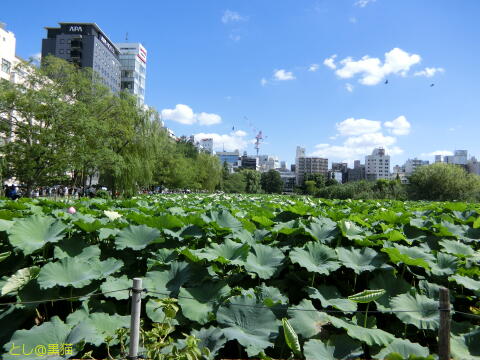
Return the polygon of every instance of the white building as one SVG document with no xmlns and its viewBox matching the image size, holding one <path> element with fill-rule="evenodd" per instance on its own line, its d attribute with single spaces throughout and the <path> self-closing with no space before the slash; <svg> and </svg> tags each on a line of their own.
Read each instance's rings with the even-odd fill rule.
<svg viewBox="0 0 480 360">
<path fill-rule="evenodd" d="M 147 57 L 147 50 L 139 43 L 115 43 L 120 52 L 119 58 L 121 65 L 121 89 L 126 90 L 133 94 L 137 97 L 139 105 L 143 105 L 145 96 L 146 69 Z"/>
<path fill-rule="evenodd" d="M 16 39 L 14 33 L 6 30 L 6 26 L 4 23 L 0 23 L 0 78 L 8 81 L 12 81 L 12 73 L 15 66 L 17 62 L 17 58 L 15 54 L 16 48 Z"/>
<path fill-rule="evenodd" d="M 367 155 L 365 158 L 365 172 L 367 180 L 390 179 L 390 156 L 385 154 L 385 149 L 381 148 L 375 148 L 371 155 Z"/>
<path fill-rule="evenodd" d="M 259 164 L 259 170 L 262 172 L 268 172 L 269 170 L 273 170 L 278 168 L 279 166 L 279 162 L 278 157 L 274 156 L 264 155 L 260 155 L 258 156 Z"/>
<path fill-rule="evenodd" d="M 429 161 L 425 160 L 421 160 L 416 158 L 412 159 L 408 159 L 405 163 L 403 167 L 406 174 L 406 176 L 410 176 L 417 168 L 422 166 L 429 165 Z"/>
<path fill-rule="evenodd" d="M 202 138 L 204 139 L 200 139 L 197 143 L 197 147 L 198 149 L 208 153 L 208 154 L 213 155 L 213 138 Z"/>
</svg>

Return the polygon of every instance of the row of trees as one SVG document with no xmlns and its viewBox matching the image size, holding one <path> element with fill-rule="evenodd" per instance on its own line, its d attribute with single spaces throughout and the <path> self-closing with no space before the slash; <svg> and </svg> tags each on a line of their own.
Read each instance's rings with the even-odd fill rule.
<svg viewBox="0 0 480 360">
<path fill-rule="evenodd" d="M 157 185 L 173 188 L 203 189 L 213 191 L 221 182 L 222 168 L 216 157 L 197 152 L 193 145 L 185 141 L 176 142 L 171 140 L 162 126 L 157 112 L 151 109 L 146 110 L 137 106 L 136 98 L 125 92 L 113 94 L 105 87 L 91 69 L 80 69 L 58 58 L 49 57 L 44 60 L 41 69 L 22 64 L 25 80 L 16 84 L 5 81 L 0 82 L 0 130 L 7 141 L 0 147 L 2 179 L 13 178 L 25 185 L 28 191 L 35 187 L 62 183 L 81 187 L 88 183 L 88 179 L 100 173 L 100 183 L 108 187 L 114 194 L 133 195 L 139 188 Z"/>
</svg>

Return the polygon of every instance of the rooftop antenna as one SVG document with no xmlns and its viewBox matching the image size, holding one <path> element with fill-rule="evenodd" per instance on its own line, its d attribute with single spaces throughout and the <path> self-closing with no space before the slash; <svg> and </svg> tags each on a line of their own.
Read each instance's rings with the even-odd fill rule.
<svg viewBox="0 0 480 360">
<path fill-rule="evenodd" d="M 126 32 L 125 41 L 128 41 L 128 32 Z"/>
</svg>

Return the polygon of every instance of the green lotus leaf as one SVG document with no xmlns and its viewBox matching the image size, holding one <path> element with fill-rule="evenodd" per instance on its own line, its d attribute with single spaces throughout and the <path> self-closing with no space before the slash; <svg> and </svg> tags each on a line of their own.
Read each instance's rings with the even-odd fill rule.
<svg viewBox="0 0 480 360">
<path fill-rule="evenodd" d="M 306 227 L 305 226 L 305 231 L 313 237 L 314 239 L 323 243 L 330 243 L 337 237 L 338 231 L 336 222 L 335 222 L 328 218 L 322 217 L 314 218 L 312 222 Z"/>
<path fill-rule="evenodd" d="M 273 346 L 272 339 L 278 334 L 278 330 L 280 323 L 270 309 L 264 308 L 256 300 L 244 295 L 240 295 L 230 299 L 231 304 L 220 307 L 217 313 L 217 322 L 222 325 L 224 334 L 227 340 L 237 340 L 240 344 L 244 346 L 248 356 L 255 356 L 268 347 Z"/>
<path fill-rule="evenodd" d="M 296 263 L 305 268 L 309 271 L 327 275 L 341 267 L 334 249 L 316 242 L 309 242 L 302 248 L 294 248 L 289 255 L 292 263 Z"/>
<path fill-rule="evenodd" d="M 237 219 L 227 210 L 222 210 L 218 211 L 210 211 L 208 215 L 203 215 L 202 217 L 205 222 L 215 224 L 218 228 L 228 230 L 234 232 L 242 228 L 242 223 Z"/>
<path fill-rule="evenodd" d="M 22 355 L 23 350 L 26 354 L 33 350 L 39 345 L 47 348 L 48 344 L 72 344 L 72 355 L 46 355 L 41 357 L 42 359 L 55 360 L 64 360 L 78 353 L 83 347 L 81 342 L 83 338 L 77 332 L 73 332 L 71 326 L 62 322 L 58 316 L 53 316 L 50 321 L 44 323 L 39 326 L 35 326 L 29 330 L 17 330 L 8 343 L 4 345 L 4 350 L 3 359 L 8 360 L 38 360 L 39 356 L 33 351 L 28 355 Z"/>
<path fill-rule="evenodd" d="M 397 248 L 384 248 L 380 251 L 387 253 L 390 259 L 393 263 L 403 263 L 407 265 L 416 266 L 422 267 L 428 270 L 430 269 L 430 267 L 428 263 L 422 258 L 413 258 L 407 255 L 401 253 L 399 249 Z"/>
<path fill-rule="evenodd" d="M 81 288 L 89 284 L 94 280 L 102 279 L 111 274 L 119 270 L 123 264 L 122 260 L 117 260 L 110 258 L 102 262 L 97 259 L 92 261 L 88 261 L 81 258 L 73 257 L 66 257 L 55 263 L 49 263 L 41 268 L 38 278 L 38 282 L 41 288 L 50 288 L 56 286 L 71 286 L 75 288 Z"/>
<path fill-rule="evenodd" d="M 248 255 L 245 265 L 245 269 L 250 272 L 255 273 L 262 279 L 268 279 L 272 277 L 281 265 L 284 259 L 284 255 L 281 250 L 270 246 L 259 244 L 257 244 L 252 246 L 250 253 Z"/>
<path fill-rule="evenodd" d="M 76 226 L 77 226 L 82 230 L 88 233 L 96 232 L 97 231 L 104 226 L 104 222 L 91 216 L 85 215 L 82 214 L 80 219 L 77 220 L 73 222 Z"/>
<path fill-rule="evenodd" d="M 1 262 L 7 259 L 11 254 L 13 253 L 9 251 L 7 252 L 0 253 L 0 262 Z"/>
<path fill-rule="evenodd" d="M 120 249 L 130 248 L 134 250 L 139 250 L 143 249 L 149 245 L 154 242 L 160 242 L 158 240 L 161 234 L 159 230 L 154 228 L 149 227 L 145 225 L 131 225 L 126 228 L 122 229 L 118 234 L 115 240 L 115 244 L 117 249 L 122 250 Z"/>
<path fill-rule="evenodd" d="M 24 268 L 17 271 L 9 278 L 7 280 L 1 289 L 1 297 L 9 293 L 17 291 L 25 286 L 29 282 L 37 277 L 40 270 L 40 268 L 36 266 L 31 266 L 33 267 Z"/>
<path fill-rule="evenodd" d="M 405 293 L 411 289 L 411 285 L 406 282 L 402 277 L 395 276 L 390 272 L 382 272 L 378 274 L 373 278 L 369 282 L 369 289 L 382 289 L 386 290 L 385 295 L 375 300 L 376 305 L 379 311 L 384 311 L 390 309 L 390 299 L 400 294 Z"/>
<path fill-rule="evenodd" d="M 78 239 L 70 238 L 66 238 L 61 241 L 54 249 L 54 256 L 56 259 L 60 259 L 68 257 L 78 257 L 87 260 L 94 258 L 99 258 L 101 254 L 101 251 L 99 247 L 94 245 L 88 246 L 85 241 Z"/>
<path fill-rule="evenodd" d="M 199 330 L 192 330 L 191 334 L 200 340 L 198 344 L 199 348 L 204 348 L 204 347 L 208 348 L 210 352 L 209 359 L 214 359 L 218 352 L 223 346 L 227 340 L 224 335 L 222 329 L 218 328 L 212 326 L 208 328 L 202 328 Z"/>
<path fill-rule="evenodd" d="M 361 356 L 363 353 L 361 346 L 358 342 L 346 335 L 331 336 L 326 343 L 322 343 L 320 340 L 314 339 L 305 343 L 304 348 L 304 353 L 306 360 L 334 360 L 353 359 Z"/>
<path fill-rule="evenodd" d="M 346 220 L 341 220 L 338 224 L 339 227 L 343 236 L 351 240 L 363 240 L 363 239 L 365 235 L 365 230 L 356 225 L 354 222 Z"/>
<path fill-rule="evenodd" d="M 288 314 L 290 323 L 296 332 L 306 339 L 310 338 L 322 332 L 323 326 L 329 323 L 329 319 L 325 313 L 320 312 L 315 308 L 310 300 L 303 299 L 298 305 L 293 307 L 288 310 Z"/>
<path fill-rule="evenodd" d="M 132 280 L 125 275 L 122 276 L 117 278 L 112 276 L 107 277 L 105 282 L 102 283 L 100 288 L 103 294 L 104 293 L 106 297 L 110 297 L 114 298 L 118 300 L 125 300 L 129 298 L 129 290 L 123 290 L 124 289 L 128 289 L 132 287 Z M 122 290 L 124 291 L 118 291 Z"/>
<path fill-rule="evenodd" d="M 103 227 L 99 229 L 99 240 L 104 240 L 110 237 L 115 237 L 121 230 L 116 228 L 110 229 L 112 228 L 105 228 Z"/>
<path fill-rule="evenodd" d="M 453 359 L 458 360 L 480 360 L 480 330 L 477 328 L 471 332 L 464 334 L 459 335 L 455 335 L 451 337 L 451 352 Z"/>
<path fill-rule="evenodd" d="M 454 281 L 458 284 L 463 286 L 468 289 L 476 292 L 480 292 L 480 281 L 472 279 L 472 278 L 464 276 L 458 275 L 454 275 L 449 277 L 449 281 Z"/>
<path fill-rule="evenodd" d="M 336 251 L 339 259 L 343 266 L 353 269 L 356 274 L 359 274 L 366 271 L 373 271 L 379 268 L 385 268 L 385 259 L 383 259 L 381 255 L 374 250 L 370 248 L 354 249 L 356 248 L 337 248 Z"/>
<path fill-rule="evenodd" d="M 424 347 L 417 343 L 413 343 L 408 340 L 404 339 L 395 339 L 378 353 L 378 354 L 373 357 L 380 359 L 388 358 L 387 355 L 394 353 L 401 355 L 403 360 L 403 358 L 408 358 L 412 355 L 420 357 L 425 357 L 429 356 L 429 348 Z"/>
<path fill-rule="evenodd" d="M 256 216 L 252 216 L 251 220 L 263 226 L 264 227 L 271 227 L 271 226 L 276 223 L 264 216 L 258 216 L 254 215 Z"/>
<path fill-rule="evenodd" d="M 431 267 L 431 271 L 434 275 L 441 276 L 446 276 L 454 274 L 456 272 L 458 265 L 458 258 L 452 255 L 447 254 L 442 252 L 438 252 L 437 255 L 436 261 L 428 261 Z"/>
<path fill-rule="evenodd" d="M 150 271 L 146 273 L 144 281 L 144 287 L 148 289 L 150 295 L 157 298 L 163 298 L 171 296 L 175 297 L 179 294 L 180 287 L 184 285 L 193 275 L 191 266 L 188 263 L 175 261 L 170 264 L 170 269 L 163 271 Z"/>
<path fill-rule="evenodd" d="M 413 296 L 409 294 L 401 294 L 391 299 L 390 305 L 393 311 L 403 311 L 394 313 L 404 323 L 413 325 L 420 329 L 427 329 L 436 330 L 439 325 L 439 313 L 438 309 L 439 305 L 438 301 L 433 300 L 423 295 L 417 294 Z"/>
<path fill-rule="evenodd" d="M 255 288 L 255 294 L 258 300 L 268 307 L 273 307 L 277 305 L 284 305 L 288 304 L 288 297 L 282 294 L 278 288 L 266 286 L 264 282 L 261 285 Z"/>
<path fill-rule="evenodd" d="M 14 225 L 15 221 L 7 220 L 0 218 L 0 231 L 7 231 Z"/>
<path fill-rule="evenodd" d="M 42 248 L 45 244 L 57 242 L 63 238 L 63 233 L 67 226 L 61 222 L 49 217 L 35 215 L 33 216 L 16 220 L 14 225 L 9 230 L 9 240 L 12 246 L 16 247 L 22 250 L 26 256 Z"/>
<path fill-rule="evenodd" d="M 287 318 L 282 318 L 282 322 L 284 337 L 286 343 L 288 347 L 292 350 L 293 354 L 297 356 L 301 356 L 301 348 L 298 336 L 295 331 L 289 323 Z"/>
<path fill-rule="evenodd" d="M 469 257 L 475 254 L 475 252 L 471 246 L 455 240 L 443 240 L 439 243 L 445 250 L 445 252 L 455 255 L 459 257 Z"/>
<path fill-rule="evenodd" d="M 367 328 L 354 324 L 350 321 L 345 320 L 332 316 L 328 316 L 332 325 L 337 328 L 342 328 L 346 330 L 348 335 L 352 338 L 359 340 L 371 346 L 374 345 L 385 346 L 392 342 L 395 338 L 393 335 L 380 329 L 374 328 Z"/>
<path fill-rule="evenodd" d="M 214 311 L 219 301 L 230 292 L 230 288 L 226 283 L 222 282 L 215 283 L 211 282 L 209 283 L 202 283 L 199 287 L 189 288 L 181 288 L 179 294 L 178 303 L 182 309 L 182 313 L 186 318 L 204 325 L 211 319 Z"/>
<path fill-rule="evenodd" d="M 343 297 L 335 286 L 327 285 L 320 285 L 318 288 L 308 287 L 307 290 L 310 298 L 321 300 L 320 301 L 323 307 L 333 307 L 340 310 L 347 311 L 357 311 L 357 304 Z"/>
<path fill-rule="evenodd" d="M 359 293 L 349 296 L 348 295 L 348 299 L 354 302 L 359 303 L 368 303 L 374 301 L 375 301 L 381 297 L 386 293 L 386 289 L 377 289 L 373 290 L 365 290 Z"/>
<path fill-rule="evenodd" d="M 226 239 L 222 244 L 218 244 L 214 243 L 207 248 L 201 251 L 192 251 L 197 257 L 201 259 L 205 259 L 209 261 L 217 261 L 223 263 L 230 263 L 238 265 L 244 265 L 246 259 L 248 255 L 250 247 L 248 244 L 238 243 L 230 239 Z"/>
<path fill-rule="evenodd" d="M 123 327 L 128 328 L 130 325 L 130 316 L 121 316 L 116 314 L 112 315 L 105 313 L 92 313 L 84 320 L 79 323 L 72 331 L 77 331 L 83 335 L 85 342 L 98 346 L 102 345 L 105 341 L 107 337 L 113 337 L 115 340 L 115 334 L 116 330 Z M 111 342 L 113 344 L 118 343 L 118 339 Z"/>
</svg>

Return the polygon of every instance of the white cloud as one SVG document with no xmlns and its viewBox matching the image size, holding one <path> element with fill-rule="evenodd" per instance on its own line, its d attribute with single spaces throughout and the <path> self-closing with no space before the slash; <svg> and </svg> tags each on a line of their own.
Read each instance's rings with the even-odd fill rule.
<svg viewBox="0 0 480 360">
<path fill-rule="evenodd" d="M 424 157 L 432 157 L 436 155 L 449 156 L 453 155 L 453 153 L 452 151 L 444 150 L 438 150 L 428 153 L 423 153 L 419 156 Z"/>
<path fill-rule="evenodd" d="M 267 86 L 265 85 L 269 82 L 264 78 L 263 77 L 260 81 L 260 82 L 262 86 Z"/>
<path fill-rule="evenodd" d="M 340 137 L 343 138 L 341 144 L 327 144 L 323 143 L 315 146 L 315 151 L 310 155 L 329 158 L 334 161 L 345 161 L 351 163 L 357 159 L 363 159 L 364 156 L 370 154 L 374 148 L 383 147 L 389 155 L 397 155 L 403 153 L 402 149 L 396 145 L 398 139 L 394 136 L 386 135 L 382 132 L 382 122 L 373 120 L 349 118 L 335 125 L 339 134 L 329 139 L 334 140 Z M 410 125 L 404 116 L 400 116 L 391 122 L 392 126 L 387 128 L 391 130 L 394 135 L 405 135 L 407 132 L 406 128 L 410 129 Z M 392 130 L 398 130 L 396 134 Z"/>
<path fill-rule="evenodd" d="M 308 71 L 312 72 L 316 72 L 319 68 L 319 65 L 317 64 L 311 64 L 309 68 L 308 67 Z"/>
<path fill-rule="evenodd" d="M 162 120 L 168 120 L 176 122 L 187 125 L 191 125 L 196 122 L 196 118 L 192 109 L 187 105 L 181 104 L 177 104 L 174 109 L 162 109 L 161 114 Z"/>
<path fill-rule="evenodd" d="M 226 24 L 232 22 L 238 22 L 245 21 L 248 19 L 242 16 L 237 12 L 229 10 L 226 10 L 223 15 L 221 19 L 222 23 Z"/>
<path fill-rule="evenodd" d="M 199 133 L 194 135 L 196 141 L 205 138 L 213 138 L 213 146 L 216 151 L 225 149 L 225 151 L 233 151 L 237 149 L 242 150 L 246 148 L 249 142 L 246 138 L 247 133 L 241 130 L 237 130 L 228 134 L 206 133 Z"/>
<path fill-rule="evenodd" d="M 354 86 L 352 84 L 348 83 L 345 85 L 346 90 L 349 92 L 353 92 L 354 88 Z"/>
<path fill-rule="evenodd" d="M 340 135 L 343 136 L 360 135 L 370 133 L 374 133 L 380 131 L 381 127 L 381 121 L 376 121 L 364 119 L 359 119 L 349 118 L 336 124 L 336 128 Z"/>
<path fill-rule="evenodd" d="M 279 69 L 281 70 L 274 70 L 274 74 L 273 76 L 275 80 L 282 81 L 294 80 L 295 78 L 295 77 L 292 72 L 287 71 L 283 69 Z"/>
<path fill-rule="evenodd" d="M 335 59 L 337 56 L 338 55 L 333 55 L 324 60 L 323 64 L 333 70 L 336 69 Z"/>
<path fill-rule="evenodd" d="M 402 76 L 406 76 L 411 67 L 421 61 L 421 57 L 416 54 L 411 54 L 399 48 L 395 48 L 385 54 L 385 59 L 383 63 L 379 58 L 372 58 L 367 55 L 356 61 L 349 57 L 344 59 L 339 63 L 343 66 L 337 69 L 335 73 L 341 78 L 348 79 L 360 74 L 360 78 L 359 82 L 364 85 L 375 85 L 379 83 L 387 76 L 393 74 Z"/>
<path fill-rule="evenodd" d="M 172 121 L 177 122 L 181 124 L 188 125 L 192 125 L 196 123 L 200 125 L 212 125 L 216 124 L 221 123 L 221 116 L 217 115 L 217 114 L 201 112 L 202 113 L 197 114 L 187 105 L 181 104 L 177 104 L 174 109 L 163 109 L 161 112 L 161 117 L 163 121 Z"/>
<path fill-rule="evenodd" d="M 355 17 L 350 17 L 349 20 L 349 22 L 353 24 L 357 23 L 357 18 Z"/>
<path fill-rule="evenodd" d="M 414 73 L 414 76 L 419 76 L 432 77 L 437 73 L 442 73 L 445 71 L 444 69 L 440 67 L 438 68 L 430 67 L 426 67 L 424 70 L 418 71 Z"/>
<path fill-rule="evenodd" d="M 384 126 L 389 129 L 390 132 L 396 135 L 405 135 L 409 134 L 411 126 L 411 125 L 406 118 L 403 115 L 398 117 L 392 121 L 388 121 L 384 123 Z"/>
<path fill-rule="evenodd" d="M 200 125 L 207 125 L 207 126 L 221 123 L 221 118 L 219 115 L 212 113 L 207 113 L 203 112 L 201 113 L 196 115 L 197 120 Z"/>
<path fill-rule="evenodd" d="M 362 8 L 367 6 L 368 4 L 376 2 L 376 0 L 357 0 L 354 4 L 354 6 L 357 6 Z"/>
</svg>

